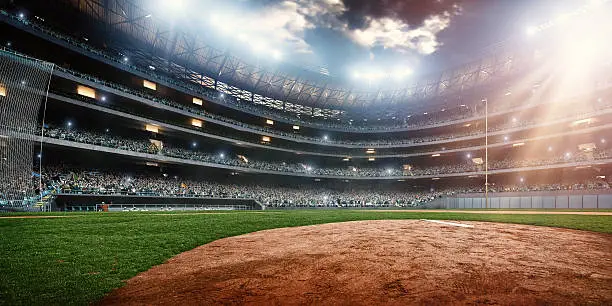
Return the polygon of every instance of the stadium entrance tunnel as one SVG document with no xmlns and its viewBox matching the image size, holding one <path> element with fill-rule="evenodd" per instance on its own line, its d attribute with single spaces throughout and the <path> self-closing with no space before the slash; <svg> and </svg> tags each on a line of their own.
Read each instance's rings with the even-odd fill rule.
<svg viewBox="0 0 612 306">
<path fill-rule="evenodd" d="M 263 206 L 256 201 L 251 199 L 213 198 L 196 197 L 187 195 L 180 197 L 175 196 L 171 197 L 135 195 L 98 195 L 76 194 L 59 194 L 52 205 L 53 210 L 60 211 L 158 211 L 213 210 L 262 210 Z"/>
<path fill-rule="evenodd" d="M 383 220 L 336 223 L 268 230 L 218 240 L 181 254 L 128 280 L 126 286 L 112 292 L 101 301 L 99 305 L 172 304 L 264 304 L 379 305 L 478 304 L 525 305 L 548 304 L 612 304 L 612 286 L 612 234 L 607 234 L 556 228 L 483 222 L 427 222 L 423 220 Z"/>
</svg>

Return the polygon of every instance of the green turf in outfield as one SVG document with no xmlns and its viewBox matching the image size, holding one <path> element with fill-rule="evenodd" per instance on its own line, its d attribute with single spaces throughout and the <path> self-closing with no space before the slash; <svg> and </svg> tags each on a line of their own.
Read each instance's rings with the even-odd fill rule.
<svg viewBox="0 0 612 306">
<path fill-rule="evenodd" d="M 174 255 L 220 238 L 242 234 L 264 229 L 356 220 L 387 219 L 422 219 L 492 221 L 562 227 L 612 233 L 612 216 L 566 215 L 530 215 L 435 213 L 328 210 L 294 211 L 256 213 L 250 212 L 234 212 L 226 214 L 195 214 L 177 213 L 166 215 L 155 213 L 107 213 L 65 214 L 72 217 L 47 219 L 0 219 L 0 304 L 79 304 L 84 305 L 95 301 L 111 290 L 122 285 L 122 281 L 163 262 Z"/>
</svg>

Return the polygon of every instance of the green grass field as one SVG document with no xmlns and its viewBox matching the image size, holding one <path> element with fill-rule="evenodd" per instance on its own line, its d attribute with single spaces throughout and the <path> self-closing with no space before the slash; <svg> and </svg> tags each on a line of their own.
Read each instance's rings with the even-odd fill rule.
<svg viewBox="0 0 612 306">
<path fill-rule="evenodd" d="M 121 287 L 124 281 L 180 253 L 221 238 L 267 229 L 357 220 L 390 219 L 417 219 L 464 220 L 503 222 L 570 228 L 608 233 L 612 233 L 612 216 L 570 215 L 557 215 L 469 214 L 450 212 L 434 212 L 430 213 L 340 210 L 302 210 L 296 211 L 241 212 L 196 214 L 180 213 L 116 213 L 52 214 L 69 216 L 64 218 L 32 219 L 0 219 L 0 304 L 14 305 L 63 304 L 78 304 L 83 305 L 97 301 L 114 288 Z"/>
</svg>

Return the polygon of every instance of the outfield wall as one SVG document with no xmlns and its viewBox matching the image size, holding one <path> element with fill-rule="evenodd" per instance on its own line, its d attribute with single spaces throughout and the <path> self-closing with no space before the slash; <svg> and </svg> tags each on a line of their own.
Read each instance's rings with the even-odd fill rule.
<svg viewBox="0 0 612 306">
<path fill-rule="evenodd" d="M 531 209 L 612 209 L 612 191 L 602 191 L 596 193 L 592 191 L 561 191 L 559 192 L 522 192 L 500 193 L 490 193 L 488 208 Z M 484 194 L 466 194 L 453 197 L 444 198 L 439 208 L 486 208 L 486 200 Z"/>
<path fill-rule="evenodd" d="M 194 197 L 169 197 L 138 195 L 100 195 L 78 194 L 58 194 L 52 206 L 54 210 L 65 211 L 80 210 L 98 210 L 102 203 L 110 205 L 110 210 L 126 210 L 135 209 L 158 210 L 171 207 L 175 210 L 220 209 L 245 210 L 261 210 L 262 206 L 257 201 L 250 199 L 216 198 Z"/>
</svg>

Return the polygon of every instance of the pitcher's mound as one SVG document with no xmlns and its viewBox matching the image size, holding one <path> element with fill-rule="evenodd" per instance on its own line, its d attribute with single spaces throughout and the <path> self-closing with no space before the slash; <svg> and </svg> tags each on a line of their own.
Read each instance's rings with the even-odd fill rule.
<svg viewBox="0 0 612 306">
<path fill-rule="evenodd" d="M 102 300 L 100 304 L 169 304 L 173 305 L 248 304 L 329 304 L 360 305 L 387 304 L 504 304 L 523 305 L 546 304 L 612 304 L 612 235 L 554 228 L 480 222 L 461 222 L 475 227 L 467 228 L 415 220 L 384 220 L 340 223 L 269 230 L 219 240 L 184 253 L 129 280 L 125 287 L 116 290 Z"/>
</svg>

